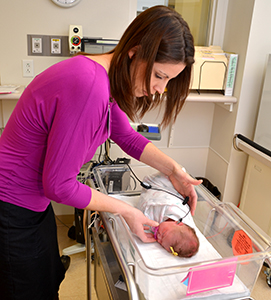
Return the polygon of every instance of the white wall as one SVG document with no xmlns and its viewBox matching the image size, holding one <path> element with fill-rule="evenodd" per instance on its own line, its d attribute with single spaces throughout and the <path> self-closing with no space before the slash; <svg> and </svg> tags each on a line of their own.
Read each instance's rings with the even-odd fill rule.
<svg viewBox="0 0 271 300">
<path fill-rule="evenodd" d="M 1 34 L 2 38 L 1 44 L 0 67 L 0 72 L 1 84 L 6 84 L 13 83 L 23 85 L 27 85 L 32 79 L 22 77 L 22 59 L 33 59 L 35 75 L 38 74 L 49 66 L 65 58 L 43 57 L 37 56 L 35 57 L 27 55 L 27 34 L 60 35 L 68 36 L 69 25 L 83 25 L 83 33 L 85 37 L 98 37 L 119 39 L 127 26 L 136 15 L 136 0 L 119 0 L 115 1 L 109 0 L 83 0 L 77 5 L 71 8 L 61 8 L 57 6 L 50 0 L 35 1 L 37 0 L 19 1 L 15 0 L 5 1 L 1 0 L 0 5 L 1 16 L 0 21 Z"/>
<path fill-rule="evenodd" d="M 215 104 L 211 103 L 204 103 L 186 102 L 176 121 L 172 138 L 172 144 L 169 146 L 169 139 L 171 134 L 170 127 L 163 130 L 161 136 L 162 136 L 161 141 L 152 141 L 158 148 L 184 166 L 191 175 L 203 177 L 205 173 L 211 135 L 213 115 Z M 143 117 L 142 122 L 160 124 L 163 117 L 158 113 L 158 109 L 148 113 Z M 127 157 L 127 154 L 120 150 L 117 145 L 112 145 L 110 153 L 112 159 L 116 159 L 118 157 Z M 133 160 L 133 164 L 137 164 L 139 163 Z"/>
<path fill-rule="evenodd" d="M 225 34 L 223 44 L 223 50 L 231 52 L 235 52 L 239 54 L 238 69 L 234 94 L 238 99 L 238 104 L 234 106 L 234 110 L 230 115 L 219 107 L 215 107 L 214 118 L 210 147 L 210 153 L 206 172 L 206 176 L 216 181 L 223 194 L 223 201 L 233 202 L 237 205 L 240 198 L 247 159 L 246 155 L 233 149 L 232 144 L 232 140 L 235 133 L 240 133 L 251 139 L 253 139 L 264 76 L 267 63 L 268 55 L 271 51 L 271 37 L 269 33 L 269 28 L 271 28 L 271 2 L 268 0 L 229 0 Z"/>
</svg>

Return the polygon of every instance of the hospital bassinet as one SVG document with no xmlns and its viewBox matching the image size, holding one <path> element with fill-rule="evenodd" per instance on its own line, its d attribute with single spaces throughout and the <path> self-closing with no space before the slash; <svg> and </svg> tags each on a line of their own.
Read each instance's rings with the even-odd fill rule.
<svg viewBox="0 0 271 300">
<path fill-rule="evenodd" d="M 157 243 L 146 244 L 141 242 L 136 236 L 131 233 L 124 219 L 119 215 L 114 215 L 107 213 L 100 214 L 108 235 L 108 242 L 101 242 L 97 237 L 96 230 L 92 232 L 96 234 L 95 251 L 95 264 L 108 264 L 103 272 L 107 282 L 105 285 L 107 290 L 115 288 L 114 285 L 121 274 L 124 279 L 127 292 L 117 289 L 110 293 L 109 299 L 175 300 L 180 299 L 214 300 L 251 299 L 250 295 L 262 267 L 264 261 L 269 259 L 271 255 L 271 239 L 255 224 L 233 204 L 220 202 L 203 185 L 196 187 L 198 202 L 194 220 L 196 227 L 196 231 L 200 241 L 199 251 L 192 259 L 176 257 L 166 251 Z M 94 169 L 94 182 L 100 191 L 111 195 L 135 206 L 139 198 L 139 192 L 140 188 L 131 177 L 130 170 L 124 165 L 113 165 L 111 166 L 102 166 Z M 144 175 L 154 173 L 153 169 L 143 166 L 139 166 L 133 169 L 142 181 Z M 114 254 L 110 254 L 117 263 L 107 262 L 108 252 L 102 260 L 98 252 L 102 251 L 101 244 L 106 245 L 104 249 L 109 247 Z M 98 286 L 96 281 L 96 290 L 100 300 Z M 95 280 L 97 276 L 97 270 L 95 270 Z M 110 268 L 110 263 L 113 267 L 113 272 Z"/>
</svg>

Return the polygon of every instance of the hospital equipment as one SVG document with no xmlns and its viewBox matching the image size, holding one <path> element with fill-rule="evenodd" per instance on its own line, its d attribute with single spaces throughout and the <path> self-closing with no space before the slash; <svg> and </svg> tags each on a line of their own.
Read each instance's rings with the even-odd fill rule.
<svg viewBox="0 0 271 300">
<path fill-rule="evenodd" d="M 69 28 L 69 40 L 68 38 L 69 44 L 70 54 L 76 54 L 76 53 L 81 51 L 82 49 L 83 30 L 81 25 L 70 25 Z"/>
<path fill-rule="evenodd" d="M 166 251 L 157 243 L 146 244 L 141 242 L 138 238 L 131 233 L 124 219 L 119 215 L 115 215 L 100 212 L 100 217 L 105 230 L 106 239 L 99 237 L 96 227 L 92 228 L 92 234 L 94 242 L 94 286 L 99 299 L 136 299 L 157 300 L 190 299 L 213 300 L 252 299 L 250 296 L 264 261 L 269 259 L 271 255 L 271 238 L 267 235 L 233 204 L 219 202 L 204 186 L 200 186 L 196 188 L 198 196 L 198 202 L 194 220 L 196 227 L 196 231 L 200 241 L 200 250 L 194 257 L 188 259 L 174 256 Z M 120 177 L 121 182 L 125 173 L 129 173 L 129 169 L 126 165 L 98 166 L 93 171 L 94 175 L 91 184 L 102 192 L 108 194 L 108 190 L 103 183 L 113 171 L 124 174 Z M 110 195 L 135 206 L 139 198 L 141 188 L 131 179 L 124 191 L 112 191 Z M 157 172 L 149 167 L 139 166 L 133 169 L 142 180 L 144 175 Z M 88 231 L 87 238 L 88 280 L 90 280 L 90 235 Z M 125 291 L 114 285 L 124 287 Z M 91 293 L 89 289 L 88 294 L 89 300 Z M 90 282 L 87 286 L 90 290 Z"/>
</svg>

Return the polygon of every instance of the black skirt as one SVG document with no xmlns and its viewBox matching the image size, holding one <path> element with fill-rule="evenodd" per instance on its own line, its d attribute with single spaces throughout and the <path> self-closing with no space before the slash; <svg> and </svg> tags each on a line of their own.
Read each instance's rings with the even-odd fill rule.
<svg viewBox="0 0 271 300">
<path fill-rule="evenodd" d="M 36 212 L 11 204 L 0 201 L 0 299 L 5 300 L 52 300 L 58 292 L 60 283 L 64 278 L 65 270 L 60 258 L 57 239 L 57 231 L 54 214 L 51 203 L 44 212 Z"/>
</svg>

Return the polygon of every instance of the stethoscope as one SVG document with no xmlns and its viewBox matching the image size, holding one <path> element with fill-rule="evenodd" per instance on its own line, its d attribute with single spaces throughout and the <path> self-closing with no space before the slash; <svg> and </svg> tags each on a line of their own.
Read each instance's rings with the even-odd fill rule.
<svg viewBox="0 0 271 300">
<path fill-rule="evenodd" d="M 187 205 L 188 207 L 188 211 L 185 215 L 184 217 L 180 218 L 177 222 L 177 224 L 181 223 L 184 218 L 189 214 L 190 210 L 190 206 L 188 204 L 189 198 L 187 195 L 184 199 L 178 195 L 169 191 L 165 189 L 154 187 L 150 184 L 146 182 L 141 181 L 136 175 L 132 169 L 129 165 L 130 164 L 126 164 L 136 179 L 140 184 L 143 188 L 147 189 L 151 189 L 163 192 L 165 192 L 171 195 L 176 197 L 180 200 L 181 200 L 183 205 Z"/>
</svg>

